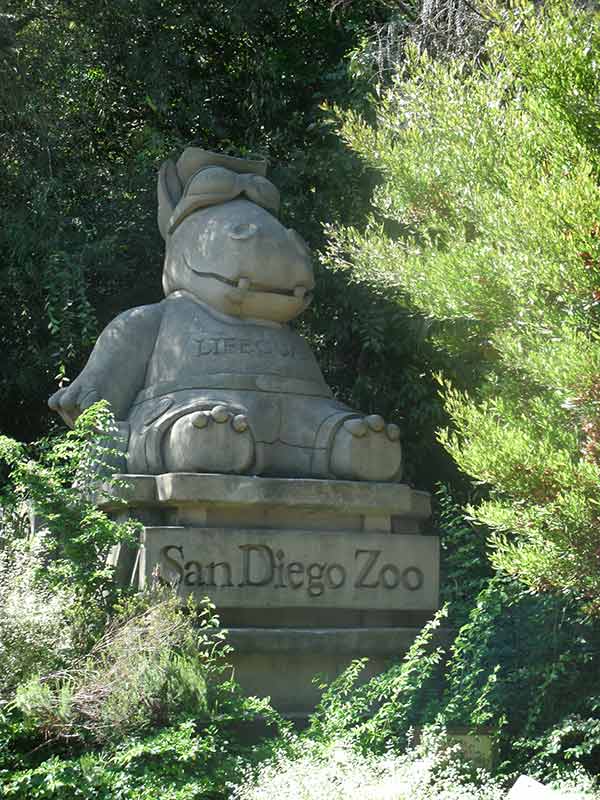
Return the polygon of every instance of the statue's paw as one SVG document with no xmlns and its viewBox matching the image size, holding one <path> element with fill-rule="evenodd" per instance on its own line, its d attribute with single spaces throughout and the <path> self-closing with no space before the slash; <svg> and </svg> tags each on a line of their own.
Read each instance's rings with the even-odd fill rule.
<svg viewBox="0 0 600 800">
<path fill-rule="evenodd" d="M 75 421 L 82 411 L 101 399 L 100 395 L 96 387 L 91 384 L 86 384 L 76 381 L 68 387 L 60 389 L 49 398 L 48 403 L 50 409 L 59 413 L 69 427 L 74 427 Z"/>
<path fill-rule="evenodd" d="M 172 426 L 165 438 L 163 456 L 166 469 L 171 472 L 211 472 L 241 474 L 246 473 L 253 464 L 255 452 L 254 441 L 246 416 L 236 409 L 224 404 L 217 404 L 211 409 L 193 412 L 178 419 Z"/>
<path fill-rule="evenodd" d="M 352 480 L 387 481 L 400 480 L 402 457 L 400 441 L 400 430 L 396 424 L 387 424 L 380 415 L 370 415 L 362 418 L 355 417 L 345 420 L 335 433 L 330 456 L 330 470 L 337 478 Z"/>
</svg>

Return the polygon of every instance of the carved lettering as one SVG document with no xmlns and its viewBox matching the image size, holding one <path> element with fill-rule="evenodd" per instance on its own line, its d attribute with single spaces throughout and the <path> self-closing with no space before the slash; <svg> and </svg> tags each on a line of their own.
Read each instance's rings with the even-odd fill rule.
<svg viewBox="0 0 600 800">
<path fill-rule="evenodd" d="M 423 586 L 424 580 L 424 576 L 422 570 L 417 567 L 412 566 L 405 569 L 402 573 L 402 581 L 405 588 L 411 591 L 419 590 Z"/>
<path fill-rule="evenodd" d="M 401 577 L 399 568 L 392 564 L 385 564 L 380 571 L 380 577 L 382 585 L 387 589 L 394 589 L 399 585 Z"/>
<path fill-rule="evenodd" d="M 207 574 L 207 578 L 206 585 L 214 587 L 217 586 L 224 587 L 222 586 L 232 587 L 233 585 L 231 577 L 231 565 L 227 562 L 211 562 L 206 566 Z M 221 574 L 225 576 L 226 580 L 220 583 L 215 583 L 215 572 L 218 567 L 222 568 Z"/>
<path fill-rule="evenodd" d="M 198 346 L 198 350 L 197 354 L 200 356 L 208 355 L 217 352 L 217 340 L 211 339 L 197 339 Z"/>
<path fill-rule="evenodd" d="M 276 554 L 277 563 L 275 569 L 277 577 L 277 581 L 274 585 L 274 588 L 286 588 L 284 577 L 285 555 L 284 551 L 280 549 Z"/>
<path fill-rule="evenodd" d="M 240 339 L 233 337 L 197 337 L 193 340 L 197 346 L 196 353 L 198 357 L 211 355 L 232 354 L 263 356 L 277 354 L 283 358 L 302 359 L 310 358 L 309 354 L 304 348 L 296 349 L 293 344 L 284 340 L 270 339 L 263 338 L 254 340 L 248 339 Z"/>
<path fill-rule="evenodd" d="M 242 581 L 238 586 L 264 586 L 270 583 L 273 579 L 274 567 L 274 559 L 272 550 L 266 545 L 249 545 L 240 545 L 239 548 L 243 552 L 242 563 L 242 572 L 243 576 Z M 263 569 L 263 577 L 258 580 L 254 580 L 251 576 L 251 567 L 256 563 L 257 559 L 251 560 L 251 553 L 257 553 L 262 560 L 261 562 Z"/>
<path fill-rule="evenodd" d="M 307 591 L 309 596 L 313 597 L 317 597 L 321 595 L 325 587 L 322 578 L 326 565 L 323 563 L 315 563 L 309 564 L 306 570 L 308 581 Z"/>
<path fill-rule="evenodd" d="M 281 548 L 274 550 L 266 544 L 238 544 L 239 558 L 231 560 L 215 560 L 205 563 L 195 560 L 186 560 L 184 548 L 178 545 L 167 545 L 161 548 L 159 555 L 164 578 L 195 592 L 202 587 L 218 589 L 229 589 L 269 587 L 273 589 L 295 591 L 303 589 L 309 597 L 315 599 L 323 596 L 325 592 L 340 590 L 345 585 L 352 568 L 342 563 L 287 561 L 286 552 Z M 381 565 L 383 551 L 379 549 L 356 549 L 354 555 L 356 574 L 353 585 L 357 589 L 403 590 L 412 592 L 420 590 L 425 582 L 424 572 L 418 567 L 413 565 L 406 566 L 388 562 Z"/>
<path fill-rule="evenodd" d="M 354 584 L 356 588 L 377 588 L 379 582 L 379 578 L 373 583 L 365 583 L 366 579 L 369 577 L 375 566 L 381 553 L 381 550 L 369 550 L 357 549 L 355 555 L 355 559 L 362 555 L 367 555 L 367 558 Z"/>
<path fill-rule="evenodd" d="M 342 565 L 335 563 L 328 566 L 326 571 L 326 575 L 329 586 L 332 589 L 337 589 L 343 586 L 346 580 L 346 570 Z M 337 574 L 337 577 L 333 577 Z"/>
<path fill-rule="evenodd" d="M 287 572 L 289 586 L 293 589 L 298 589 L 302 587 L 304 582 L 304 565 L 301 563 L 296 561 L 288 563 Z M 297 576 L 302 576 L 298 582 Z"/>
<path fill-rule="evenodd" d="M 179 584 L 183 578 L 184 570 L 181 563 L 173 558 L 169 555 L 170 551 L 175 551 L 179 552 L 181 561 L 183 563 L 184 559 L 183 547 L 173 545 L 169 545 L 161 548 L 160 555 L 161 559 L 167 570 L 169 569 L 174 570 L 178 577 L 174 583 Z M 167 571 L 167 575 L 162 576 L 169 580 L 171 579 Z"/>
<path fill-rule="evenodd" d="M 185 573 L 184 582 L 185 586 L 201 586 L 205 585 L 203 579 L 203 567 L 201 563 L 197 561 L 187 561 L 184 566 Z"/>
</svg>

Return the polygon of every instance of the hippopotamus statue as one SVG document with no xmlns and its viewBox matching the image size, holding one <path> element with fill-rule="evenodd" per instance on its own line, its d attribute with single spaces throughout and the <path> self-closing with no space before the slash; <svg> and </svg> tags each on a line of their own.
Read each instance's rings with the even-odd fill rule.
<svg viewBox="0 0 600 800">
<path fill-rule="evenodd" d="M 377 415 L 363 416 L 333 398 L 307 342 L 287 325 L 309 305 L 315 284 L 309 251 L 300 236 L 278 222 L 279 192 L 266 178 L 266 163 L 216 154 L 197 148 L 187 148 L 176 164 L 168 160 L 160 170 L 158 184 L 158 224 L 166 243 L 163 279 L 164 301 L 127 310 L 110 323 L 101 334 L 80 376 L 50 397 L 49 404 L 71 427 L 81 411 L 100 399 L 108 400 L 124 435 L 122 471 L 132 474 L 159 474 L 167 472 L 220 473 L 381 481 L 399 481 L 401 468 L 400 430 Z"/>
</svg>

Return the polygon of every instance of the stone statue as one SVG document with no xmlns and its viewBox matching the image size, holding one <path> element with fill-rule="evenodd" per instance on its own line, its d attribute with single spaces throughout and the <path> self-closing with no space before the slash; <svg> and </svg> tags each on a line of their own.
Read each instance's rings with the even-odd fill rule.
<svg viewBox="0 0 600 800">
<path fill-rule="evenodd" d="M 108 400 L 124 434 L 123 471 L 132 474 L 158 474 L 170 472 L 221 473 L 382 481 L 400 481 L 401 452 L 399 428 L 376 415 L 363 416 L 335 400 L 306 341 L 286 325 L 308 307 L 315 283 L 309 252 L 301 237 L 278 222 L 279 192 L 266 177 L 266 164 L 188 147 L 178 161 L 163 163 L 158 180 L 158 225 L 166 243 L 163 279 L 164 301 L 125 311 L 103 330 L 84 369 L 71 385 L 56 392 L 48 403 L 71 427 L 80 412 L 99 399 Z"/>
</svg>

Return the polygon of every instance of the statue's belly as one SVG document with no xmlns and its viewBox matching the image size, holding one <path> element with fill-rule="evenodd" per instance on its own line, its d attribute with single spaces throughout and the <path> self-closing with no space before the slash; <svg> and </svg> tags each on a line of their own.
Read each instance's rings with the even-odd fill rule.
<svg viewBox="0 0 600 800">
<path fill-rule="evenodd" d="M 328 397 L 329 391 L 307 342 L 286 326 L 269 326 L 213 315 L 206 308 L 184 298 L 164 302 L 166 306 L 162 325 L 146 375 L 145 388 L 157 390 L 161 386 L 166 390 L 194 388 L 227 388 L 269 390 L 278 391 L 277 380 L 299 381 L 313 384 L 312 390 Z"/>
<path fill-rule="evenodd" d="M 263 450 L 276 443 L 296 448 L 313 447 L 316 432 L 323 418 L 343 407 L 334 401 L 307 343 L 290 329 L 226 320 L 215 317 L 196 304 L 183 299 L 167 307 L 165 317 L 147 373 L 145 386 L 134 402 L 129 417 L 131 433 L 128 458 L 130 471 L 152 472 L 164 470 L 165 457 L 173 469 L 164 448 L 175 447 L 174 438 L 179 452 L 185 451 L 185 442 L 178 441 L 191 429 L 185 419 L 192 420 L 196 414 L 222 404 L 247 417 L 254 443 Z M 194 461 L 190 454 L 190 460 L 181 459 L 181 470 Z"/>
</svg>

